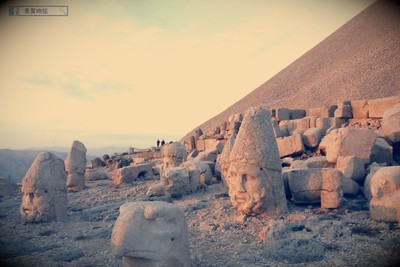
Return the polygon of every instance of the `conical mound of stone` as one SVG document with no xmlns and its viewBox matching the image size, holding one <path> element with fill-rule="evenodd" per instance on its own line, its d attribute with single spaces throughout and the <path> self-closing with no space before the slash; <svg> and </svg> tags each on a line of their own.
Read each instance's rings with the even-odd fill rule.
<svg viewBox="0 0 400 267">
<path fill-rule="evenodd" d="M 68 203 L 66 181 L 66 174 L 63 160 L 51 153 L 45 152 L 38 155 L 25 176 L 22 181 L 22 190 L 23 196 L 20 211 L 22 219 L 27 222 L 34 222 L 60 220 L 64 219 L 67 215 L 67 207 Z"/>
<path fill-rule="evenodd" d="M 229 187 L 229 193 L 232 204 L 237 210 L 249 215 L 263 214 L 269 216 L 275 216 L 287 212 L 287 205 L 281 173 L 282 169 L 277 145 L 272 126 L 270 112 L 262 108 L 256 108 L 252 107 L 244 114 L 244 118 L 230 155 L 230 165 L 228 173 Z"/>
</svg>

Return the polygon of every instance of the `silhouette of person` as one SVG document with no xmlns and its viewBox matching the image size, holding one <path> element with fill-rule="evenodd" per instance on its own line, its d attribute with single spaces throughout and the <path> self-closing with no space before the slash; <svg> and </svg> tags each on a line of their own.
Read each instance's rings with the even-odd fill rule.
<svg viewBox="0 0 400 267">
<path fill-rule="evenodd" d="M 165 145 L 165 141 L 163 139 L 161 142 L 161 146 Z"/>
<path fill-rule="evenodd" d="M 157 148 L 159 148 L 160 142 L 160 140 L 157 140 L 156 144 L 157 142 Z"/>
</svg>

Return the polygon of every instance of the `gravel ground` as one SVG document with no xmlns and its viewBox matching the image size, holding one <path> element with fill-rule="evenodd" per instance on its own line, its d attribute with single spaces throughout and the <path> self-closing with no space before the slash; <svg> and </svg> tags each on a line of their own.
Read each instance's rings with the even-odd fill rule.
<svg viewBox="0 0 400 267">
<path fill-rule="evenodd" d="M 216 183 L 200 192 L 177 199 L 162 197 L 150 198 L 144 195 L 148 187 L 156 183 L 156 180 L 136 182 L 131 186 L 115 189 L 110 180 L 87 182 L 87 189 L 76 193 L 69 193 L 69 215 L 67 220 L 63 222 L 24 224 L 19 217 L 19 207 L 21 200 L 21 194 L 17 192 L 11 197 L 0 199 L 0 252 L 1 266 L 122 266 L 121 261 L 112 255 L 110 241 L 113 225 L 119 214 L 119 207 L 124 203 L 142 200 L 148 201 L 161 200 L 171 202 L 179 206 L 184 210 L 189 228 L 190 247 L 193 266 L 391 266 L 400 261 L 400 226 L 396 223 L 377 222 L 370 219 L 367 201 L 361 196 L 351 199 L 346 199 L 344 207 L 337 210 L 325 211 L 316 206 L 297 206 L 289 201 L 289 213 L 279 218 L 271 219 L 256 217 L 249 217 L 237 214 L 231 206 L 229 198 L 221 189 L 221 183 Z"/>
</svg>

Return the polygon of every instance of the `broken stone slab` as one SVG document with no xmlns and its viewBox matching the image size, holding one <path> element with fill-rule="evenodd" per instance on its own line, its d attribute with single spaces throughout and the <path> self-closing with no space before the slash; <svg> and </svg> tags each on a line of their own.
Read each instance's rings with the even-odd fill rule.
<svg viewBox="0 0 400 267">
<path fill-rule="evenodd" d="M 282 158 L 288 156 L 295 156 L 301 154 L 303 154 L 305 151 L 302 135 L 298 133 L 297 133 L 290 136 L 282 138 L 277 138 L 276 141 L 278 146 L 279 152 L 279 156 Z"/>
<path fill-rule="evenodd" d="M 139 179 L 139 178 L 148 179 L 152 179 L 153 177 L 152 165 L 149 163 L 144 163 L 146 164 L 141 164 L 133 166 L 129 166 L 118 169 L 113 171 L 112 175 L 112 179 L 114 183 L 115 186 L 119 186 L 124 183 L 131 183 Z"/>
<path fill-rule="evenodd" d="M 319 146 L 320 149 L 325 152 L 328 161 L 333 162 L 337 161 L 338 157 L 351 156 L 356 156 L 362 160 L 364 164 L 369 164 L 372 151 L 374 145 L 377 138 L 376 134 L 372 130 L 366 129 L 342 128 L 333 130 L 323 138 Z"/>
<path fill-rule="evenodd" d="M 385 110 L 392 106 L 397 104 L 400 103 L 400 96 L 394 96 L 392 97 L 384 98 L 369 100 L 368 101 L 369 117 L 372 118 L 382 118 Z"/>
<path fill-rule="evenodd" d="M 400 142 L 400 104 L 396 104 L 386 109 L 385 110 L 383 114 L 382 130 L 385 135 L 394 143 Z"/>
</svg>

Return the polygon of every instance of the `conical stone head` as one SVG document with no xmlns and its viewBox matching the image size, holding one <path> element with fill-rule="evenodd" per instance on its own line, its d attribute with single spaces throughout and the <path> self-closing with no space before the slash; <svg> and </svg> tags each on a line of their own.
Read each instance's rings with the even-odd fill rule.
<svg viewBox="0 0 400 267">
<path fill-rule="evenodd" d="M 67 215 L 67 206 L 68 204 L 66 182 L 66 174 L 63 161 L 51 153 L 45 152 L 38 155 L 25 176 L 22 181 L 22 189 L 23 197 L 20 209 L 22 219 L 27 222 L 34 222 L 60 220 L 64 219 Z"/>
<path fill-rule="evenodd" d="M 275 216 L 287 212 L 287 204 L 284 191 L 283 181 L 281 175 L 281 164 L 277 145 L 271 122 L 270 112 L 262 108 L 250 108 L 244 115 L 243 121 L 230 154 L 229 160 L 230 162 L 228 174 L 229 186 L 229 193 L 232 204 L 237 210 L 249 215 L 256 215 L 262 213 L 268 216 Z"/>
</svg>

